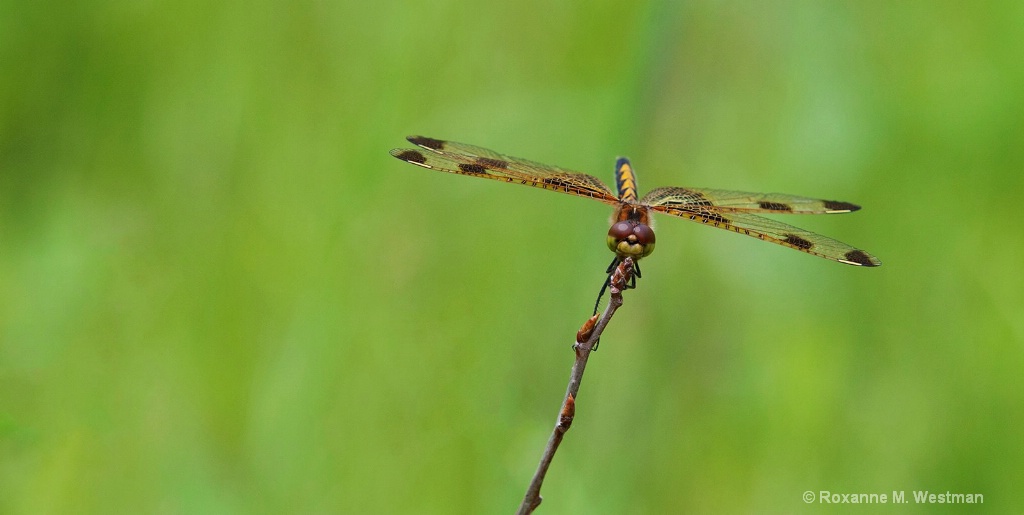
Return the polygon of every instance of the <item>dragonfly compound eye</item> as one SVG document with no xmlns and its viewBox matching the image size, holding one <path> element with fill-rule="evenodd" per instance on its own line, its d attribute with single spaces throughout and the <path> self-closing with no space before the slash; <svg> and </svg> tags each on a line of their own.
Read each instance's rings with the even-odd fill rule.
<svg viewBox="0 0 1024 515">
<path fill-rule="evenodd" d="M 633 234 L 635 234 L 639 243 L 643 245 L 654 244 L 655 242 L 655 235 L 653 229 L 649 226 L 645 224 L 637 224 L 633 229 Z"/>
<path fill-rule="evenodd" d="M 655 238 L 653 230 L 647 225 L 630 220 L 618 221 L 609 229 L 607 241 L 608 247 L 620 257 L 631 257 L 638 259 L 650 255 L 654 249 Z"/>
<path fill-rule="evenodd" d="M 626 221 L 621 221 L 612 225 L 608 232 L 608 236 L 615 239 L 617 241 L 626 239 L 633 234 L 634 225 Z"/>
</svg>

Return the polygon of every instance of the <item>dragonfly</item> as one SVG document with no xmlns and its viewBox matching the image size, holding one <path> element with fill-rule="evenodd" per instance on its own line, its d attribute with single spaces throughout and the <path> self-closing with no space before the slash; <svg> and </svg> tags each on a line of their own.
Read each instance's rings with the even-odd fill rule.
<svg viewBox="0 0 1024 515">
<path fill-rule="evenodd" d="M 749 236 L 843 264 L 866 267 L 879 267 L 882 262 L 866 251 L 818 234 L 764 217 L 759 214 L 836 214 L 857 211 L 861 206 L 847 202 L 773 193 L 761 193 L 685 187 L 659 187 L 638 198 L 636 174 L 629 158 L 619 157 L 616 162 L 614 176 L 617 194 L 597 178 L 591 175 L 510 156 L 472 145 L 421 136 L 410 136 L 406 138 L 418 149 L 396 148 L 389 152 L 395 158 L 426 169 L 523 185 L 589 198 L 615 207 L 607 237 L 607 246 L 616 255 L 606 271 L 608 275 L 627 257 L 634 261 L 634 273 L 627 288 L 635 287 L 635 279 L 641 277 L 638 261 L 654 252 L 656 239 L 651 223 L 651 213 L 656 212 Z M 611 280 L 609 275 L 599 293 L 594 312 Z"/>
</svg>

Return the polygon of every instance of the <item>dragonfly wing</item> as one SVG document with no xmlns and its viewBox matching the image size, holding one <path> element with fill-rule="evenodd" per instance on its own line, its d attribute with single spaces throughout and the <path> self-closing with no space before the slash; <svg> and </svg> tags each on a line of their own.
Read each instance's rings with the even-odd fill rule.
<svg viewBox="0 0 1024 515">
<path fill-rule="evenodd" d="M 389 154 L 399 159 L 421 167 L 451 173 L 486 178 L 536 187 L 594 199 L 614 205 L 620 202 L 606 185 L 593 176 L 502 154 L 476 146 L 411 135 L 408 140 L 423 149 L 392 149 Z"/>
<path fill-rule="evenodd" d="M 881 265 L 880 261 L 869 253 L 833 239 L 793 226 L 753 214 L 737 212 L 720 212 L 714 207 L 700 207 L 694 206 L 683 208 L 670 204 L 650 205 L 652 210 L 757 238 L 798 250 L 813 255 L 851 265 L 873 267 Z"/>
<path fill-rule="evenodd" d="M 724 213 L 765 213 L 788 214 L 824 214 L 845 213 L 859 210 L 860 206 L 846 202 L 820 199 L 777 193 L 758 193 L 712 189 L 668 187 L 654 189 L 642 199 L 641 203 L 668 205 L 679 207 L 693 206 L 698 207 L 713 207 L 718 211 Z"/>
</svg>

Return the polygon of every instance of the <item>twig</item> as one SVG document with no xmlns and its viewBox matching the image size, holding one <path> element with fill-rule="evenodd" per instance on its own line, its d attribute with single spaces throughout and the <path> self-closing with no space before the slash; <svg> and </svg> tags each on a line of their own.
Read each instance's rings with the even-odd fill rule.
<svg viewBox="0 0 1024 515">
<path fill-rule="evenodd" d="M 564 435 L 571 426 L 575 412 L 575 401 L 591 351 L 596 349 L 604 329 L 616 311 L 623 303 L 622 292 L 632 274 L 634 264 L 632 258 L 625 258 L 611 276 L 610 300 L 600 319 L 596 314 L 585 322 L 577 334 L 576 342 L 573 346 L 576 356 L 565 395 L 556 424 L 544 450 L 539 466 L 532 479 L 525 496 L 517 512 L 518 515 L 527 515 L 533 512 L 542 502 L 540 491 L 544 478 L 556 451 Z"/>
</svg>

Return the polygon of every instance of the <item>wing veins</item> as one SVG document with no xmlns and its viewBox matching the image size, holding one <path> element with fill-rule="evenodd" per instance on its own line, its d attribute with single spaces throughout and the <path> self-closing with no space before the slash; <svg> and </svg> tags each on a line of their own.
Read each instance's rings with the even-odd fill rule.
<svg viewBox="0 0 1024 515">
<path fill-rule="evenodd" d="M 651 191 L 640 202 L 651 205 L 664 205 L 681 208 L 692 206 L 704 208 L 713 208 L 723 213 L 763 213 L 786 214 L 834 214 L 851 212 L 861 209 L 858 205 L 847 202 L 821 199 L 778 193 L 764 193 L 698 188 L 662 187 Z"/>
<path fill-rule="evenodd" d="M 651 207 L 652 210 L 756 238 L 827 259 L 856 266 L 877 266 L 881 264 L 879 260 L 865 251 L 828 237 L 787 224 L 749 213 L 723 213 L 713 208 L 709 209 L 697 207 L 687 208 L 660 205 Z"/>
</svg>

